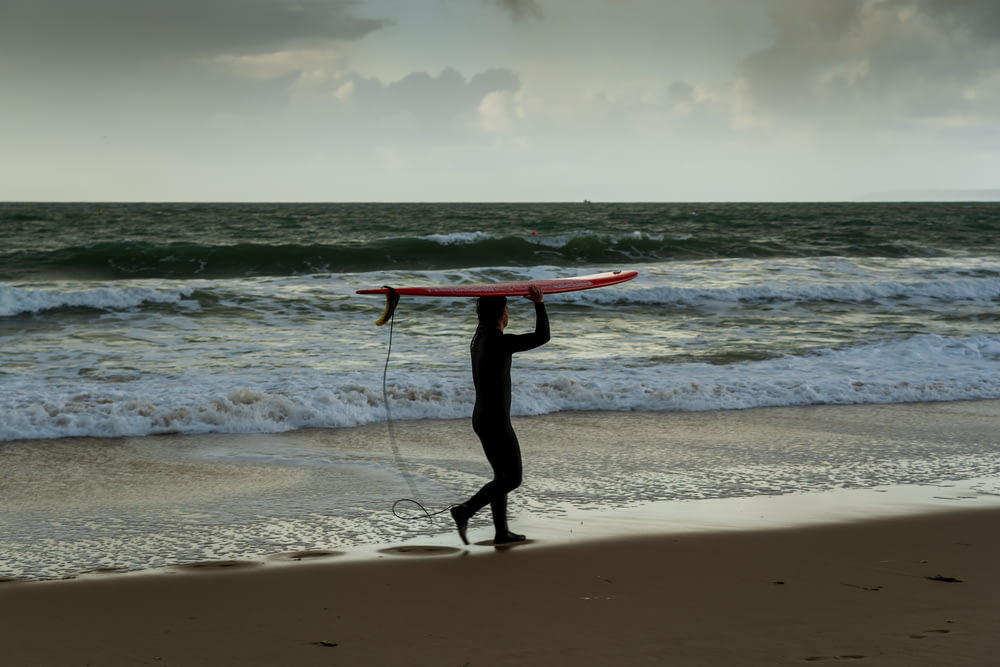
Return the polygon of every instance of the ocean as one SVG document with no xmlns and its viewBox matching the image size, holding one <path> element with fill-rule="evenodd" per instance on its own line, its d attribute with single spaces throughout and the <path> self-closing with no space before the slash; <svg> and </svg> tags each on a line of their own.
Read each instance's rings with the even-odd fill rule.
<svg viewBox="0 0 1000 667">
<path fill-rule="evenodd" d="M 253 434 L 254 452 L 225 451 L 226 461 L 282 461 L 296 456 L 259 447 L 261 435 L 320 429 L 348 429 L 395 420 L 468 420 L 474 403 L 467 348 L 476 321 L 470 299 L 403 299 L 391 328 L 374 326 L 384 301 L 354 292 L 367 287 L 490 282 L 565 277 L 616 269 L 638 269 L 638 279 L 616 287 L 547 296 L 553 334 L 550 344 L 515 359 L 513 414 L 523 416 L 576 412 L 689 413 L 774 407 L 1000 399 L 1000 203 L 968 203 L 620 204 L 200 204 L 0 203 L 0 449 L 59 446 L 61 452 L 77 438 L 119 439 L 168 434 Z M 509 332 L 532 326 L 531 303 L 514 301 Z M 1000 474 L 988 446 L 968 475 Z"/>
</svg>

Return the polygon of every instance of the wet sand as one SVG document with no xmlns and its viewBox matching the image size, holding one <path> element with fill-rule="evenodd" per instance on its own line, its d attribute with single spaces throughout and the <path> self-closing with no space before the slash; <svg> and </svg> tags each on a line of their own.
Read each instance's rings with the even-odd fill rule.
<svg viewBox="0 0 1000 667">
<path fill-rule="evenodd" d="M 3 664 L 35 667 L 81 665 L 245 666 L 310 665 L 605 665 L 754 666 L 824 664 L 978 667 L 994 664 L 1000 649 L 1000 569 L 1000 510 L 970 510 L 776 530 L 701 532 L 559 545 L 542 541 L 497 551 L 484 543 L 464 549 L 429 544 L 390 549 L 374 559 L 350 560 L 331 554 L 291 554 L 283 564 L 225 562 L 132 575 L 96 574 L 69 581 L 0 583 Z"/>
<path fill-rule="evenodd" d="M 397 422 L 398 459 L 383 423 L 350 429 L 318 429 L 272 434 L 184 435 L 7 442 L 0 445 L 0 536 L 0 577 L 61 578 L 96 569 L 146 569 L 200 561 L 264 558 L 273 553 L 314 550 L 352 551 L 354 547 L 444 538 L 452 530 L 446 516 L 433 520 L 400 521 L 391 511 L 394 500 L 415 495 L 435 512 L 464 499 L 488 479 L 489 469 L 466 420 Z M 525 458 L 525 483 L 511 496 L 512 527 L 537 538 L 561 542 L 696 529 L 760 528 L 936 510 L 953 505 L 982 505 L 1000 499 L 999 401 L 897 405 L 823 406 L 703 413 L 564 413 L 515 419 Z M 476 540 L 491 536 L 487 513 L 474 519 L 470 533 Z M 416 516 L 415 507 L 403 505 L 400 511 Z"/>
</svg>

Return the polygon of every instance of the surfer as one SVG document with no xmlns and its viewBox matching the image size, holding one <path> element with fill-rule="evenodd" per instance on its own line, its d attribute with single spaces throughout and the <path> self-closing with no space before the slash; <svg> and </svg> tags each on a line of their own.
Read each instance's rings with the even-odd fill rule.
<svg viewBox="0 0 1000 667">
<path fill-rule="evenodd" d="M 504 333 L 509 317 L 506 297 L 480 297 L 477 304 L 478 326 L 470 345 L 473 379 L 476 392 L 476 400 L 472 419 L 474 431 L 480 439 L 485 454 L 495 476 L 467 501 L 450 509 L 462 542 L 468 544 L 466 533 L 469 519 L 489 503 L 495 529 L 494 545 L 521 541 L 526 538 L 509 530 L 507 522 L 507 495 L 522 483 L 522 464 L 519 444 L 510 421 L 511 389 L 510 369 L 513 354 L 541 346 L 550 339 L 549 323 L 541 289 L 532 284 L 526 297 L 534 303 L 536 319 L 534 332 L 516 335 Z"/>
</svg>

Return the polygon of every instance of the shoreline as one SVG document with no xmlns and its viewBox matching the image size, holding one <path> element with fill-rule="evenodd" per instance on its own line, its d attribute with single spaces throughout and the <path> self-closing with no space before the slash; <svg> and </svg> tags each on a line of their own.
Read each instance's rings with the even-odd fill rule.
<svg viewBox="0 0 1000 667">
<path fill-rule="evenodd" d="M 393 500 L 411 495 L 408 480 L 416 483 L 426 505 L 436 511 L 467 495 L 485 481 L 489 470 L 465 420 L 397 422 L 396 428 L 405 459 L 392 457 L 384 423 L 343 430 L 318 429 L 275 434 L 175 436 L 6 443 L 0 450 L 0 463 L 8 474 L 0 489 L 0 531 L 6 535 L 0 578 L 57 579 L 94 571 L 145 570 L 187 563 L 266 560 L 284 553 L 328 551 L 363 559 L 398 544 L 453 546 L 458 542 L 446 513 L 432 523 L 399 521 L 389 510 Z M 1000 400 L 950 403 L 794 407 L 708 413 L 563 413 L 514 419 L 525 457 L 526 483 L 511 496 L 511 526 L 540 541 L 559 543 L 693 530 L 711 531 L 778 527 L 932 511 L 958 505 L 994 505 L 1000 501 L 1000 460 L 995 447 Z M 472 539 L 492 537 L 486 512 L 469 525 Z"/>
<path fill-rule="evenodd" d="M 686 532 L 562 544 L 543 541 L 505 549 L 441 547 L 433 544 L 363 560 L 317 555 L 274 567 L 219 563 L 123 576 L 95 575 L 67 581 L 0 583 L 0 621 L 7 631 L 4 652 L 11 664 L 39 666 L 79 664 L 130 665 L 328 665 L 332 664 L 485 665 L 772 665 L 843 661 L 880 665 L 980 667 L 995 658 L 1000 642 L 995 632 L 1000 615 L 998 508 L 964 508 L 916 515 L 769 529 Z"/>
<path fill-rule="evenodd" d="M 935 484 L 776 495 L 659 502 L 606 510 L 576 510 L 568 507 L 562 515 L 520 516 L 516 526 L 529 536 L 523 546 L 539 549 L 587 547 L 616 541 L 671 539 L 728 534 L 745 534 L 805 530 L 969 512 L 1000 512 L 1000 494 L 976 489 L 980 484 L 1000 489 L 1000 479 L 986 478 Z M 240 557 L 203 558 L 134 569 L 102 564 L 56 577 L 21 577 L 0 575 L 0 584 L 27 584 L 158 576 L 177 573 L 267 568 L 298 567 L 302 562 L 334 564 L 376 562 L 388 557 L 452 555 L 464 551 L 464 555 L 477 556 L 494 552 L 487 513 L 477 517 L 480 524 L 469 529 L 470 546 L 462 545 L 446 512 L 442 514 L 432 530 L 418 530 L 399 540 L 330 547 L 321 546 L 290 551 L 276 551 Z"/>
</svg>

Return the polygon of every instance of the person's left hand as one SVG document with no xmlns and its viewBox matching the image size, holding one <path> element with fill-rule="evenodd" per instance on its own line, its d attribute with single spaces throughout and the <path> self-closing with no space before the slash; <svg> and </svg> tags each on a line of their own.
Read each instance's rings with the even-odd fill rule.
<svg viewBox="0 0 1000 667">
<path fill-rule="evenodd" d="M 535 303 L 539 303 L 543 302 L 543 292 L 537 285 L 531 284 L 529 287 L 529 294 L 524 297 L 528 299 Z"/>
</svg>

